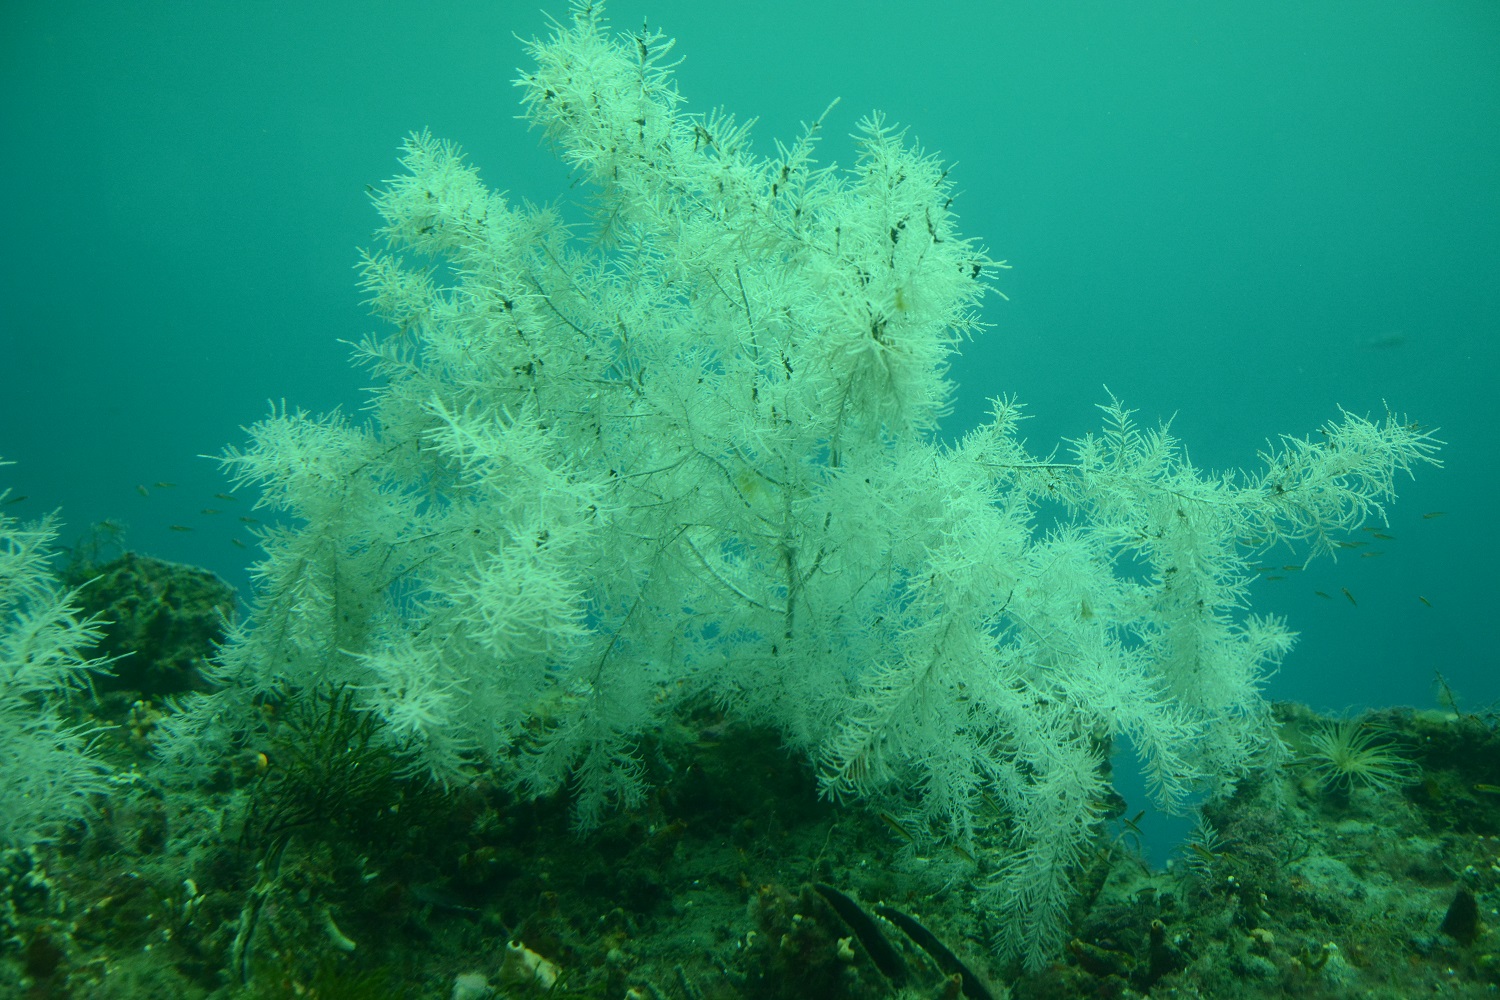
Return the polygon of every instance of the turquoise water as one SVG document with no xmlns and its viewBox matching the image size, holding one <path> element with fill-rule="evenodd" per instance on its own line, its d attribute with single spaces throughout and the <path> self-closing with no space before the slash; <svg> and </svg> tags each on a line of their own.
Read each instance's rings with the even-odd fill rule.
<svg viewBox="0 0 1500 1000">
<path fill-rule="evenodd" d="M 674 3 L 611 4 L 621 30 L 649 21 L 679 38 L 679 83 L 692 108 L 755 116 L 763 152 L 841 97 L 828 119 L 826 156 L 847 162 L 855 121 L 877 107 L 957 167 L 960 226 L 1014 266 L 985 310 L 993 329 L 954 366 L 961 389 L 950 431 L 973 425 L 990 394 L 1016 393 L 1030 405 L 1032 447 L 1093 429 L 1105 384 L 1148 420 L 1171 418 L 1200 466 L 1250 466 L 1268 435 L 1308 433 L 1343 407 L 1379 414 L 1383 403 L 1443 430 L 1446 466 L 1405 485 L 1384 540 L 1256 587 L 1257 610 L 1283 612 L 1304 635 L 1269 692 L 1326 706 L 1431 702 L 1434 671 L 1441 671 L 1469 707 L 1500 699 L 1487 625 L 1495 606 L 1496 385 L 1500 299 L 1500 8 L 1492 4 L 964 4 L 937 11 L 899 3 Z M 346 345 L 370 330 L 352 268 L 376 221 L 364 191 L 392 174 L 401 137 L 423 126 L 464 146 L 491 186 L 537 202 L 581 196 L 515 115 L 521 37 L 547 30 L 535 3 L 412 3 L 364 4 L 168 3 L 119 7 L 60 2 L 6 4 L 0 16 L 0 171 L 8 197 L 0 273 L 0 451 L 20 515 L 61 507 L 69 539 L 105 517 L 127 525 L 130 546 L 246 581 L 249 499 L 216 500 L 227 487 L 210 460 L 274 399 L 315 411 L 359 408 L 364 375 L 348 366 Z"/>
</svg>

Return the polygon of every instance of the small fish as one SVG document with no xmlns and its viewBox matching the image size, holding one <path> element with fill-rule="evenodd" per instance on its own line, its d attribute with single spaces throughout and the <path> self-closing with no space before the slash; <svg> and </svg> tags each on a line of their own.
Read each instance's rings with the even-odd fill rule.
<svg viewBox="0 0 1500 1000">
<path fill-rule="evenodd" d="M 905 840 L 914 845 L 916 840 L 912 833 L 898 820 L 888 812 L 884 811 L 880 811 L 879 815 L 885 823 Z"/>
<path fill-rule="evenodd" d="M 1341 587 L 1341 591 L 1351 604 L 1357 606 L 1357 602 L 1347 587 Z"/>
<path fill-rule="evenodd" d="M 1334 542 L 1335 545 L 1342 548 L 1357 548 L 1368 544 L 1367 540 L 1352 541 L 1344 540 L 1339 540 Z"/>
<path fill-rule="evenodd" d="M 966 849 L 960 845 L 955 843 L 951 843 L 947 845 L 948 849 L 972 866 L 977 866 L 978 862 L 974 855 Z"/>
<path fill-rule="evenodd" d="M 247 524 L 253 524 L 260 523 L 258 518 L 246 515 L 239 516 L 240 521 Z"/>
<path fill-rule="evenodd" d="M 1264 579 L 1271 581 L 1275 581 L 1282 580 L 1286 579 L 1285 575 L 1276 574 L 1272 575 L 1267 575 Z"/>
<path fill-rule="evenodd" d="M 194 529 L 188 526 L 177 524 L 173 524 L 168 526 L 170 530 L 177 532 L 190 532 Z"/>
<path fill-rule="evenodd" d="M 217 499 L 228 502 L 237 502 L 238 498 L 231 494 L 221 493 L 216 493 L 212 495 Z"/>
<path fill-rule="evenodd" d="M 136 487 L 136 491 L 143 497 L 149 497 L 150 494 L 147 488 L 143 485 L 138 484 Z"/>
<path fill-rule="evenodd" d="M 1430 601 L 1424 596 L 1418 594 L 1418 599 L 1421 603 L 1430 608 L 1432 605 Z"/>
<path fill-rule="evenodd" d="M 246 549 L 247 547 L 245 543 L 241 540 L 236 538 L 230 538 L 231 544 L 240 549 Z"/>
<path fill-rule="evenodd" d="M 21 495 L 19 496 L 6 498 L 4 502 L 7 505 L 16 504 L 29 499 L 29 495 Z"/>
<path fill-rule="evenodd" d="M 1500 795 L 1500 786 L 1486 783 L 1477 783 L 1473 786 L 1475 790 L 1483 793 Z"/>
<path fill-rule="evenodd" d="M 1433 511 L 1422 514 L 1422 519 L 1432 519 L 1442 516 L 1447 512 L 1443 511 Z"/>
<path fill-rule="evenodd" d="M 204 515 L 215 515 L 222 512 L 221 510 L 213 508 L 204 508 L 199 512 Z"/>
<path fill-rule="evenodd" d="M 1372 550 L 1361 553 L 1361 558 L 1369 558 L 1382 556 L 1384 552 L 1380 550 Z"/>
<path fill-rule="evenodd" d="M 1332 599 L 1328 593 L 1318 590 L 1319 591 L 1314 591 L 1315 595 L 1328 600 Z"/>
<path fill-rule="evenodd" d="M 1301 571 L 1304 567 L 1299 564 L 1293 564 L 1291 565 L 1285 565 L 1280 568 L 1284 571 Z"/>
<path fill-rule="evenodd" d="M 1196 842 L 1191 842 L 1188 846 L 1201 860 L 1207 863 L 1212 863 L 1220 859 L 1221 855 L 1212 851 L 1207 847 L 1200 843 Z"/>
<path fill-rule="evenodd" d="M 163 481 L 159 481 L 154 484 L 157 489 L 164 489 L 175 488 L 177 484 L 173 482 Z"/>
</svg>

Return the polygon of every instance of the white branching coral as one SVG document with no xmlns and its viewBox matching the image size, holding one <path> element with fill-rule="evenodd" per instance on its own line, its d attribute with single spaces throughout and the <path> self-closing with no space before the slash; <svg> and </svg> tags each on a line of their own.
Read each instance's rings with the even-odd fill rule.
<svg viewBox="0 0 1500 1000">
<path fill-rule="evenodd" d="M 104 668 L 107 662 L 85 654 L 102 637 L 97 619 L 79 617 L 75 593 L 60 587 L 52 571 L 50 547 L 57 535 L 56 520 L 50 517 L 27 525 L 0 512 L 0 844 L 26 844 L 53 837 L 62 823 L 90 817 L 95 797 L 108 790 L 108 768 L 92 755 L 88 731 L 66 723 L 59 713 L 61 700 L 70 692 L 88 688 L 90 673 Z M 0 506 L 10 492 L 0 492 Z"/>
<path fill-rule="evenodd" d="M 813 160 L 821 121 L 769 160 L 751 153 L 746 127 L 723 115 L 688 115 L 665 61 L 671 43 L 657 33 L 611 37 L 595 4 L 528 47 L 536 66 L 519 80 L 527 115 L 596 193 L 594 230 L 582 241 L 549 210 L 511 204 L 485 187 L 454 146 L 420 133 L 406 141 L 403 174 L 375 195 L 388 247 L 365 255 L 362 286 L 393 332 L 364 341 L 358 354 L 378 378 L 367 422 L 275 411 L 225 463 L 288 521 L 265 533 L 255 604 L 215 665 L 224 689 L 163 726 L 168 750 L 215 733 L 259 691 L 346 684 L 446 781 L 487 765 L 539 795 L 572 781 L 580 827 L 645 793 L 635 745 L 688 699 L 710 697 L 739 718 L 774 727 L 817 764 L 829 795 L 871 801 L 984 859 L 1000 947 L 1035 965 L 1049 960 L 1064 933 L 1071 874 L 1097 825 L 1111 740 L 1129 737 L 1164 807 L 1197 790 L 1224 789 L 1278 748 L 1257 688 L 1292 640 L 1280 621 L 1245 615 L 1248 560 L 1259 546 L 1307 541 L 1315 551 L 1380 508 L 1397 472 L 1431 460 L 1431 437 L 1396 416 L 1373 422 L 1346 414 L 1317 442 L 1289 438 L 1254 476 L 1198 471 L 1166 429 L 1147 430 L 1111 400 L 1102 434 L 1072 442 L 1061 458 L 1034 458 L 1019 441 L 1020 406 L 997 398 L 991 419 L 948 448 L 932 434 L 952 399 L 947 364 L 958 341 L 981 331 L 977 306 L 1002 265 L 957 231 L 948 172 L 875 115 L 860 125 L 858 163 L 842 173 Z"/>
</svg>

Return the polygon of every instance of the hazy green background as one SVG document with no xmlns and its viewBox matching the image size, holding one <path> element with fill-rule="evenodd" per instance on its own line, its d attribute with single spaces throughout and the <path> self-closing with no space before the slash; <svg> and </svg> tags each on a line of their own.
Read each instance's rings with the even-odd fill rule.
<svg viewBox="0 0 1500 1000">
<path fill-rule="evenodd" d="M 898 4 L 766 1 L 740 3 L 612 3 L 614 25 L 634 30 L 645 15 L 679 39 L 681 88 L 695 111 L 721 104 L 760 121 L 756 134 L 764 152 L 838 97 L 826 153 L 847 163 L 854 122 L 879 107 L 956 166 L 961 226 L 1015 266 L 985 312 L 994 329 L 955 366 L 964 391 L 951 428 L 970 427 L 992 393 L 1017 393 L 1033 408 L 1032 445 L 1092 429 L 1105 384 L 1150 420 L 1172 416 L 1200 465 L 1247 465 L 1269 435 L 1309 432 L 1343 406 L 1379 414 L 1383 400 L 1443 429 L 1448 466 L 1406 486 L 1379 558 L 1352 557 L 1257 586 L 1258 609 L 1287 613 L 1304 637 L 1271 691 L 1324 704 L 1430 703 L 1433 672 L 1441 669 L 1473 706 L 1500 698 L 1490 624 L 1496 612 L 1497 307 L 1500 296 L 1500 3 L 1159 2 Z M 134 547 L 245 579 L 238 506 L 210 498 L 226 487 L 209 460 L 274 398 L 310 409 L 359 408 L 364 375 L 348 367 L 344 344 L 372 328 L 353 283 L 356 254 L 375 222 L 364 188 L 391 175 L 402 135 L 422 126 L 464 145 L 491 185 L 536 201 L 575 197 L 566 174 L 514 117 L 521 37 L 547 30 L 536 3 L 200 2 L 109 4 L 11 1 L 0 5 L 0 178 L 6 198 L 0 266 L 0 455 L 20 462 L 0 476 L 23 500 L 9 511 L 28 516 L 61 505 L 71 536 L 106 516 L 128 523 Z"/>
</svg>

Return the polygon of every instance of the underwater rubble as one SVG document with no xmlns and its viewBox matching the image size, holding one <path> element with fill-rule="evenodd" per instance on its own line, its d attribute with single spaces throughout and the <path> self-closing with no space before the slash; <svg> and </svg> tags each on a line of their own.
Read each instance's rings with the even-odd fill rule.
<svg viewBox="0 0 1500 1000">
<path fill-rule="evenodd" d="M 694 705 L 642 748 L 655 792 L 640 809 L 614 815 L 586 838 L 571 833 L 567 793 L 532 801 L 490 775 L 448 790 L 414 776 L 410 761 L 337 689 L 266 699 L 264 727 L 244 737 L 244 753 L 194 772 L 167 772 L 151 752 L 152 728 L 172 711 L 171 694 L 195 687 L 190 666 L 212 652 L 226 595 L 195 570 L 127 555 L 99 576 L 94 612 L 136 625 L 111 633 L 111 653 L 130 652 L 133 683 L 78 692 L 71 708 L 116 771 L 115 793 L 58 841 L 0 851 L 0 996 L 39 998 L 386 998 L 583 997 L 619 1000 L 726 998 L 1182 998 L 1490 996 L 1500 987 L 1500 715 L 1493 711 L 1389 709 L 1339 721 L 1287 702 L 1274 709 L 1289 761 L 1281 770 L 1244 781 L 1230 799 L 1204 805 L 1193 833 L 1164 867 L 1149 864 L 1128 802 L 1113 803 L 1079 872 L 1068 949 L 1051 966 L 1029 974 L 993 958 L 994 923 L 970 891 L 999 870 L 1005 817 L 994 815 L 995 835 L 967 847 L 948 844 L 877 809 L 840 807 L 819 798 L 815 774 L 770 732 L 733 724 L 708 704 Z"/>
</svg>

